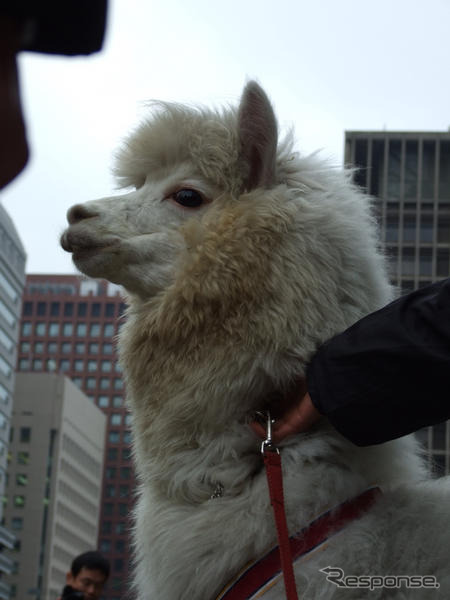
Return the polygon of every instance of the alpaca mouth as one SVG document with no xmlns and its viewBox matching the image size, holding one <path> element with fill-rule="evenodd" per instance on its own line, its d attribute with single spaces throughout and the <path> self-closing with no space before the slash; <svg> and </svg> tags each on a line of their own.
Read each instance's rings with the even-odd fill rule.
<svg viewBox="0 0 450 600">
<path fill-rule="evenodd" d="M 72 253 L 74 259 L 80 258 L 91 255 L 107 248 L 110 248 L 117 245 L 119 242 L 118 238 L 113 238 L 113 237 L 99 241 L 98 239 L 93 239 L 85 235 L 76 234 L 70 230 L 66 230 L 62 235 L 60 241 L 62 248 L 66 251 Z"/>
</svg>

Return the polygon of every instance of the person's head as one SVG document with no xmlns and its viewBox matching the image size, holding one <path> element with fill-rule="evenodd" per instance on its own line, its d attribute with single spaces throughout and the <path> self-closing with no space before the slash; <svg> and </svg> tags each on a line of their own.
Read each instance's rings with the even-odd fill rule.
<svg viewBox="0 0 450 600">
<path fill-rule="evenodd" d="M 72 561 L 71 569 L 66 576 L 66 580 L 67 584 L 76 590 L 84 593 L 86 600 L 97 600 L 101 596 L 104 585 L 109 575 L 110 569 L 109 562 L 103 555 L 96 551 L 89 551 L 78 556 Z"/>
</svg>

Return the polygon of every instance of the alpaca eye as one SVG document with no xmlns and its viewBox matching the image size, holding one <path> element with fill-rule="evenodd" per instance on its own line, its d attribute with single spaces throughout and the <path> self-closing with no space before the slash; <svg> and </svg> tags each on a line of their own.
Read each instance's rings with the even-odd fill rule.
<svg viewBox="0 0 450 600">
<path fill-rule="evenodd" d="M 191 208 L 196 208 L 202 205 L 204 201 L 201 194 L 195 190 L 191 189 L 181 189 L 173 194 L 172 198 L 179 204 L 186 207 Z"/>
</svg>

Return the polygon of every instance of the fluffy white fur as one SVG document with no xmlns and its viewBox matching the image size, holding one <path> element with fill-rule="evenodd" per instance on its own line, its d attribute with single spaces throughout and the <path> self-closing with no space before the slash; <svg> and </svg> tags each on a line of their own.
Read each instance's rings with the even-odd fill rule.
<svg viewBox="0 0 450 600">
<path fill-rule="evenodd" d="M 102 199 L 73 207 L 68 216 L 70 225 L 61 240 L 80 270 L 90 276 L 106 278 L 128 289 L 130 308 L 119 342 L 133 424 L 135 466 L 140 481 L 134 535 L 137 565 L 135 582 L 140 600 L 210 600 L 247 563 L 275 544 L 276 537 L 258 442 L 246 423 L 254 410 L 292 388 L 319 344 L 392 298 L 383 260 L 379 252 L 368 199 L 351 184 L 349 174 L 328 167 L 315 156 L 303 158 L 294 152 L 291 137 L 279 142 L 275 117 L 266 94 L 252 81 L 246 86 L 238 109 L 218 111 L 157 103 L 148 119 L 129 138 L 118 154 L 117 173 L 120 183 L 137 189 L 119 197 Z M 375 447 L 357 448 L 334 431 L 324 419 L 310 432 L 284 442 L 282 452 L 289 531 L 296 532 L 325 509 L 379 483 L 385 494 L 367 514 L 333 538 L 324 550 L 295 566 L 301 599 L 450 597 L 448 481 L 428 481 L 412 437 Z M 330 566 L 342 568 L 346 574 L 403 574 L 436 575 L 441 590 L 348 590 L 329 583 L 319 569 Z M 197 189 L 205 200 L 199 207 L 185 208 L 177 201 L 179 189 Z M 281 582 L 264 597 L 283 599 Z M 224 486 L 223 498 L 209 499 L 219 482 Z"/>
</svg>

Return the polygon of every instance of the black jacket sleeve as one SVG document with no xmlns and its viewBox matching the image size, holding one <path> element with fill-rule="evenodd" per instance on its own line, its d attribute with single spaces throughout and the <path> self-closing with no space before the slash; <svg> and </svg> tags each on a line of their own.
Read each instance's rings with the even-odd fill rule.
<svg viewBox="0 0 450 600">
<path fill-rule="evenodd" d="M 447 420 L 450 416 L 450 278 L 402 297 L 360 321 L 322 346 L 312 360 L 307 371 L 308 391 L 317 409 L 328 418 L 335 428 L 354 443 L 361 446 L 380 443 L 399 437 L 426 426 Z"/>
</svg>

